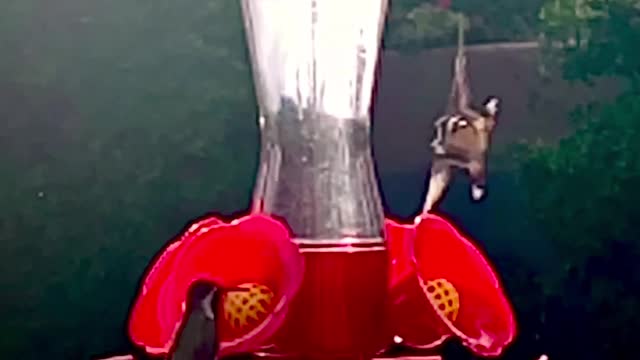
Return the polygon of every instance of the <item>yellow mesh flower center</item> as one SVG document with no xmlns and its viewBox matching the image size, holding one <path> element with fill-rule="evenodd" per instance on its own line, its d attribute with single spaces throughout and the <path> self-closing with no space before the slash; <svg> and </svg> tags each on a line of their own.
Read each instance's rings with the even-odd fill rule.
<svg viewBox="0 0 640 360">
<path fill-rule="evenodd" d="M 435 279 L 437 280 L 428 281 L 423 285 L 423 289 L 428 299 L 439 314 L 445 317 L 451 321 L 455 321 L 459 311 L 460 306 L 459 299 L 459 295 L 455 288 L 451 283 L 444 279 Z"/>
<path fill-rule="evenodd" d="M 271 309 L 271 305 L 274 295 L 272 291 L 265 286 L 253 283 L 239 285 L 240 288 L 248 289 L 248 291 L 230 291 L 223 296 L 224 317 L 231 327 L 235 329 L 242 328 L 249 325 L 250 318 L 257 322 L 261 320 Z"/>
</svg>

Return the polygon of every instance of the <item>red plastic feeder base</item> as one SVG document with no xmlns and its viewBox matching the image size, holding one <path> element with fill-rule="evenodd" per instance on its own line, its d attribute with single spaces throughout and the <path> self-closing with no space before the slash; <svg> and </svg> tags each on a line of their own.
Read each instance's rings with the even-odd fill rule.
<svg viewBox="0 0 640 360">
<path fill-rule="evenodd" d="M 417 356 L 407 356 L 385 357 L 375 357 L 370 359 L 366 358 L 358 358 L 361 360 L 443 360 L 442 356 L 434 355 Z M 299 357 L 279 356 L 263 354 L 257 354 L 253 357 L 256 359 L 275 360 L 307 360 L 310 358 L 301 356 Z M 337 357 L 323 358 L 321 359 L 334 360 L 353 359 L 353 357 L 343 357 L 335 356 Z"/>
<path fill-rule="evenodd" d="M 337 241 L 330 243 L 307 242 L 299 241 L 300 250 L 305 257 L 305 272 L 302 286 L 292 302 L 285 322 L 274 338 L 275 351 L 274 355 L 299 358 L 336 359 L 372 358 L 382 349 L 392 342 L 392 335 L 388 333 L 385 321 L 385 313 L 387 306 L 387 262 L 387 250 L 379 238 L 367 242 Z"/>
</svg>

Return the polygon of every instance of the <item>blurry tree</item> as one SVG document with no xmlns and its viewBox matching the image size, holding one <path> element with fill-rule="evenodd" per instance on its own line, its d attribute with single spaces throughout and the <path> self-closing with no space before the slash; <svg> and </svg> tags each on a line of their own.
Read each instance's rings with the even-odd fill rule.
<svg viewBox="0 0 640 360">
<path fill-rule="evenodd" d="M 520 176 L 529 196 L 529 204 L 537 222 L 552 241 L 561 258 L 563 269 L 545 282 L 548 295 L 562 296 L 566 307 L 582 310 L 584 316 L 591 316 L 593 327 L 591 336 L 600 339 L 591 352 L 623 349 L 626 353 L 634 344 L 636 331 L 640 331 L 640 318 L 636 310 L 640 305 L 640 297 L 637 291 L 640 286 L 640 267 L 637 260 L 640 255 L 640 241 L 637 228 L 640 218 L 635 208 L 640 200 L 640 161 L 636 155 L 640 150 L 637 140 L 640 130 L 637 120 L 640 116 L 640 95 L 628 94 L 621 97 L 613 104 L 591 107 L 574 112 L 578 130 L 555 146 L 539 144 L 524 147 L 519 154 Z M 616 353 L 606 352 L 602 356 L 613 357 Z"/>
<path fill-rule="evenodd" d="M 424 1 L 411 0 L 413 1 L 392 1 L 388 19 L 388 25 L 385 30 L 384 44 L 386 48 L 408 53 L 419 51 L 425 48 L 449 45 L 454 43 L 457 33 L 459 16 L 464 16 Z"/>
<path fill-rule="evenodd" d="M 630 84 L 637 88 L 640 77 L 640 55 L 634 46 L 640 42 L 640 3 L 636 0 L 548 0 L 541 13 L 544 37 L 547 53 L 564 68 L 565 76 L 571 80 L 589 81 L 598 76 L 618 76 L 629 80 Z"/>
<path fill-rule="evenodd" d="M 640 15 L 637 0 L 549 0 L 542 13 L 544 36 L 548 58 L 561 65 L 568 79 L 588 81 L 599 76 L 617 76 L 628 80 L 631 87 L 611 104 L 594 103 L 576 109 L 572 116 L 576 131 L 557 144 L 523 144 L 516 153 L 521 184 L 527 189 L 529 204 L 537 222 L 553 242 L 562 260 L 563 270 L 545 282 L 548 294 L 560 299 L 564 313 L 577 312 L 590 319 L 588 331 L 580 338 L 575 338 L 576 331 L 570 331 L 565 337 L 574 336 L 574 342 L 565 341 L 566 356 L 580 357 L 577 353 L 620 359 L 635 359 L 635 336 L 640 330 L 640 316 L 637 311 L 640 306 L 640 238 L 637 226 L 640 216 L 636 208 L 640 200 L 640 145 L 640 94 L 637 87 L 640 58 L 634 49 L 640 38 Z"/>
<path fill-rule="evenodd" d="M 469 18 L 470 30 L 467 38 L 470 43 L 477 43 L 516 41 L 531 41 L 538 39 L 539 29 L 539 21 L 538 14 L 545 0 L 531 0 L 523 1 L 505 0 L 487 1 L 465 0 L 451 0 L 451 10 L 465 14 Z"/>
<path fill-rule="evenodd" d="M 538 39 L 539 29 L 538 13 L 545 0 L 516 1 L 512 0 L 481 1 L 473 0 L 451 0 L 449 7 L 443 7 L 439 2 L 432 0 L 391 0 L 389 21 L 385 36 L 385 44 L 387 48 L 403 52 L 414 52 L 427 48 L 447 46 L 455 43 L 459 15 L 463 17 L 467 28 L 466 40 L 470 44 L 509 41 L 529 41 Z"/>
<path fill-rule="evenodd" d="M 153 254 L 189 220 L 213 209 L 229 213 L 247 207 L 254 170 L 257 130 L 252 86 L 245 51 L 238 1 L 80 1 L 8 0 L 0 2 L 0 199 L 4 207 L 0 219 L 0 321 L 3 331 L 0 346 L 1 358 L 40 359 L 85 359 L 104 351 L 115 351 L 126 345 L 124 326 L 130 300 L 136 291 L 137 281 Z"/>
</svg>

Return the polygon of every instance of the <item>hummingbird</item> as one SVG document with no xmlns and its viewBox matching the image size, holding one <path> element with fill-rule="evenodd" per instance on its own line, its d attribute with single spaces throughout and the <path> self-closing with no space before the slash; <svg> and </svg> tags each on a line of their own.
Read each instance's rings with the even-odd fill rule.
<svg viewBox="0 0 640 360">
<path fill-rule="evenodd" d="M 173 348 L 170 352 L 167 360 L 217 360 L 220 346 L 219 341 L 219 335 L 216 328 L 216 313 L 222 298 L 223 289 L 212 283 L 200 281 L 195 283 L 189 288 L 186 304 L 184 321 L 176 336 Z"/>
<path fill-rule="evenodd" d="M 131 355 L 117 356 L 101 359 L 105 360 L 218 360 L 220 347 L 220 336 L 216 325 L 218 313 L 224 294 L 230 291 L 239 292 L 245 292 L 250 290 L 243 287 L 221 287 L 213 283 L 205 281 L 197 281 L 189 287 L 185 307 L 184 319 L 177 333 L 173 344 L 168 354 L 159 356 L 146 353 L 142 348 L 134 348 Z"/>
</svg>

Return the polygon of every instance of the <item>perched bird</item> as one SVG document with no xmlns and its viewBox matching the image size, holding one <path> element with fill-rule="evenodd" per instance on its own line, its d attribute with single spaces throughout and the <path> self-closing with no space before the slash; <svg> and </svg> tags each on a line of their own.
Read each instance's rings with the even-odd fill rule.
<svg viewBox="0 0 640 360">
<path fill-rule="evenodd" d="M 222 296 L 222 290 L 214 284 L 203 282 L 196 282 L 190 287 L 185 310 L 185 319 L 176 336 L 174 346 L 168 357 L 168 360 L 216 360 L 219 350 L 219 338 L 216 329 L 216 310 L 218 309 Z"/>
</svg>

